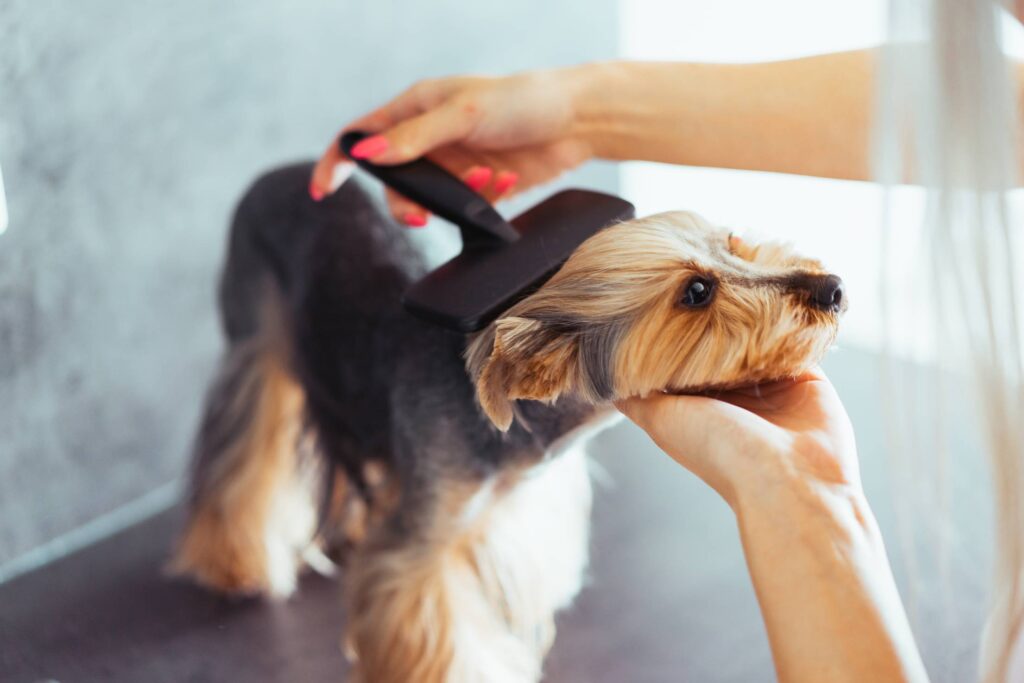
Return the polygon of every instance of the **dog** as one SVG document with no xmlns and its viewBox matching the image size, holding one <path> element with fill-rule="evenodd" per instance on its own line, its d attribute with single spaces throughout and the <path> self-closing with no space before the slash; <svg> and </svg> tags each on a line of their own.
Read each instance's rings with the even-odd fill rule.
<svg viewBox="0 0 1024 683">
<path fill-rule="evenodd" d="M 354 680 L 375 683 L 537 682 L 555 634 L 554 615 L 576 598 L 587 563 L 591 491 L 583 447 L 589 437 L 616 419 L 615 399 L 664 391 L 687 393 L 745 385 L 797 375 L 817 362 L 833 342 L 846 301 L 840 279 L 783 245 L 748 243 L 688 212 L 667 213 L 610 226 L 584 242 L 552 278 L 480 332 L 468 336 L 431 326 L 400 310 L 400 294 L 426 270 L 405 229 L 388 219 L 355 178 L 319 204 L 306 195 L 310 164 L 273 170 L 256 181 L 241 200 L 233 218 L 219 296 L 227 348 L 207 399 L 195 447 L 188 518 L 173 561 L 174 570 L 220 592 L 283 597 L 291 594 L 304 567 L 330 571 L 333 557 L 345 563 L 346 641 Z"/>
</svg>

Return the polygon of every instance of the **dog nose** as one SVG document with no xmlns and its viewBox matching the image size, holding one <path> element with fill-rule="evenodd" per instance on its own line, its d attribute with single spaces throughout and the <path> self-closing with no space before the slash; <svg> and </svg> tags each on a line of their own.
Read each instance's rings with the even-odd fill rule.
<svg viewBox="0 0 1024 683">
<path fill-rule="evenodd" d="M 811 289 L 811 302 L 814 307 L 827 311 L 838 312 L 841 306 L 843 297 L 843 283 L 840 277 L 831 274 L 817 279 Z"/>
</svg>

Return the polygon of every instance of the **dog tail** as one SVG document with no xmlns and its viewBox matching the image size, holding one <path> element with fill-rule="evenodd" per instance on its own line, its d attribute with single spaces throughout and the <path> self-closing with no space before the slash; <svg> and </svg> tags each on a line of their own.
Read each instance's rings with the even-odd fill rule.
<svg viewBox="0 0 1024 683">
<path fill-rule="evenodd" d="M 227 350 L 208 395 L 194 449 L 189 506 L 189 520 L 171 568 L 177 573 L 190 574 L 201 583 L 226 592 L 286 595 L 292 592 L 302 564 L 318 554 L 313 543 L 317 528 L 316 499 L 322 477 L 318 458 L 302 457 L 304 398 L 301 387 L 287 369 L 286 357 L 271 335 L 257 335 L 236 343 Z"/>
<path fill-rule="evenodd" d="M 275 250 L 267 247 L 263 203 L 281 187 L 282 172 L 273 172 L 256 181 L 237 207 L 229 236 L 226 262 L 219 288 L 221 321 L 228 344 L 207 394 L 193 451 L 187 524 L 171 565 L 172 571 L 193 576 L 201 583 L 228 592 L 285 595 L 294 590 L 297 572 L 304 562 L 328 568 L 316 544 L 319 504 L 326 477 L 323 459 L 315 456 L 314 438 L 306 425 L 306 394 L 294 371 L 290 339 L 291 323 Z"/>
<path fill-rule="evenodd" d="M 225 353 L 206 397 L 203 416 L 194 446 L 191 500 L 197 503 L 230 480 L 231 486 L 244 487 L 250 490 L 262 488 L 259 481 L 279 475 L 282 464 L 292 459 L 297 448 L 303 421 L 303 391 L 287 368 L 285 356 L 269 335 L 258 335 L 233 344 Z"/>
</svg>

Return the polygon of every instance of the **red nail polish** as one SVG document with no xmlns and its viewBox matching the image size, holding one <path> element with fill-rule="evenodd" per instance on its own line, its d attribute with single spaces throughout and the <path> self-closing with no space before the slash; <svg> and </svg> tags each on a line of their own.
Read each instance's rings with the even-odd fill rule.
<svg viewBox="0 0 1024 683">
<path fill-rule="evenodd" d="M 320 189 L 316 187 L 312 181 L 311 181 L 308 188 L 309 194 L 312 199 L 317 202 L 321 201 L 324 197 L 324 193 Z"/>
<path fill-rule="evenodd" d="M 427 221 L 426 217 L 420 214 L 410 212 L 403 215 L 403 221 L 410 227 L 423 227 L 426 225 Z"/>
<path fill-rule="evenodd" d="M 361 159 L 372 158 L 388 149 L 389 144 L 386 138 L 380 135 L 375 135 L 362 140 L 352 147 L 351 154 L 352 158 Z"/>
<path fill-rule="evenodd" d="M 463 179 L 467 186 L 475 191 L 479 191 L 489 183 L 492 177 L 493 173 L 491 168 L 483 166 L 474 166 L 464 174 Z"/>
<path fill-rule="evenodd" d="M 510 171 L 503 171 L 498 173 L 495 179 L 494 188 L 495 194 L 499 196 L 510 190 L 518 181 L 518 174 Z"/>
</svg>

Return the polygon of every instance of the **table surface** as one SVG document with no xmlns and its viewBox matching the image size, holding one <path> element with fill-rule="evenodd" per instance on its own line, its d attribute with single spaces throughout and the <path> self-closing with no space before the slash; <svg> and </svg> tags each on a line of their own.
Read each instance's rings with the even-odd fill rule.
<svg viewBox="0 0 1024 683">
<path fill-rule="evenodd" d="M 0 586 L 0 682 L 58 681 L 62 683 L 117 682 L 342 681 L 347 668 L 338 645 L 344 617 L 337 581 L 308 575 L 293 599 L 276 603 L 257 600 L 229 601 L 163 575 L 161 569 L 182 515 L 175 508 L 67 558 Z M 559 617 L 559 635 L 545 668 L 546 682 L 659 683 L 670 681 L 775 681 L 764 630 L 746 571 L 732 513 L 713 492 L 657 451 L 632 425 L 621 425 L 602 435 L 591 448 L 597 468 L 592 561 L 586 585 L 575 605 Z M 865 458 L 864 450 L 878 451 L 871 420 L 876 420 L 866 358 L 849 353 L 842 363 L 829 362 L 859 431 L 866 483 L 884 532 L 893 525 L 877 458 Z M 961 672 L 973 662 L 974 644 L 961 642 L 952 647 L 939 647 L 948 661 L 932 674 L 936 680 L 966 680 Z M 980 620 L 980 611 L 972 608 L 961 620 Z"/>
</svg>

